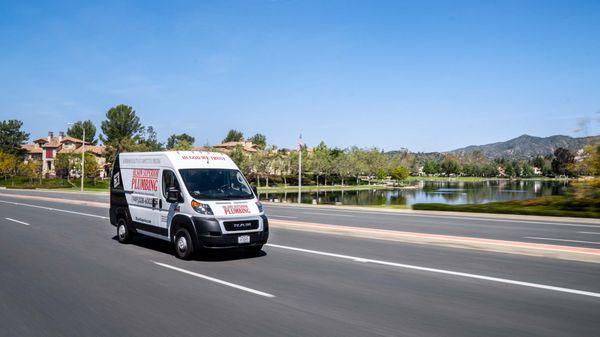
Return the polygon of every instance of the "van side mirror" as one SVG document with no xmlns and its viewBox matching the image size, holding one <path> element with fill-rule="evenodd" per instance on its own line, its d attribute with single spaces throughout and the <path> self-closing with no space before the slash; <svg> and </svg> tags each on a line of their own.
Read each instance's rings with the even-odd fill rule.
<svg viewBox="0 0 600 337">
<path fill-rule="evenodd" d="M 179 202 L 181 194 L 179 190 L 177 188 L 173 187 L 172 187 L 167 190 L 167 194 L 166 201 L 170 203 L 175 203 Z"/>
<path fill-rule="evenodd" d="M 259 198 L 259 196 L 258 191 L 256 186 L 252 186 L 252 189 L 257 198 Z"/>
</svg>

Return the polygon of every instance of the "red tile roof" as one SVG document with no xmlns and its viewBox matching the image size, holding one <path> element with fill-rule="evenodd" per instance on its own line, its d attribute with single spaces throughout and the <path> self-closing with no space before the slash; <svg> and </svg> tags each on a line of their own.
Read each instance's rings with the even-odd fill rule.
<svg viewBox="0 0 600 337">
<path fill-rule="evenodd" d="M 29 154 L 37 154 L 37 153 L 41 154 L 42 152 L 42 148 L 35 144 L 24 144 L 26 145 L 22 145 L 22 149 L 23 149 Z"/>
</svg>

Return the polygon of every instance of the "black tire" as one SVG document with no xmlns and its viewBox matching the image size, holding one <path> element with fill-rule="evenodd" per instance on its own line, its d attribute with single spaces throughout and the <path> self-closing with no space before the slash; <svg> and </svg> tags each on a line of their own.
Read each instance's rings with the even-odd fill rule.
<svg viewBox="0 0 600 337">
<path fill-rule="evenodd" d="M 190 259 L 194 253 L 194 247 L 192 239 L 187 229 L 183 228 L 179 228 L 175 233 L 174 244 L 176 258 L 177 257 L 181 259 L 186 260 Z"/>
<path fill-rule="evenodd" d="M 263 247 L 263 245 L 257 245 L 255 246 L 245 247 L 246 254 L 247 253 L 251 255 L 256 255 L 260 253 Z"/>
<path fill-rule="evenodd" d="M 117 237 L 119 242 L 123 244 L 126 244 L 130 242 L 133 235 L 132 231 L 130 230 L 126 220 L 123 218 L 119 218 L 117 221 Z"/>
</svg>

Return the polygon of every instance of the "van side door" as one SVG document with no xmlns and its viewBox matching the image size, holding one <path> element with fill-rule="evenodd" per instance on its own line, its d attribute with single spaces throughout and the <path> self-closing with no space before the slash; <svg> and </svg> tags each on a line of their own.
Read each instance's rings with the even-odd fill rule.
<svg viewBox="0 0 600 337">
<path fill-rule="evenodd" d="M 159 216 L 158 207 L 160 194 L 159 181 L 159 174 L 160 170 L 157 168 L 130 168 L 132 169 L 121 170 L 124 174 L 123 178 L 126 186 L 127 200 L 133 224 L 135 228 L 145 234 L 149 233 L 152 235 L 167 235 L 159 227 Z"/>
<path fill-rule="evenodd" d="M 171 188 L 175 188 L 181 192 L 181 187 L 175 174 L 173 170 L 167 169 L 162 169 L 161 194 L 161 199 L 159 203 L 160 207 L 160 226 L 168 231 L 170 223 L 170 221 L 175 214 L 175 213 L 179 211 L 179 203 L 172 203 L 167 202 L 167 191 Z M 179 202 L 183 202 L 183 197 L 181 196 Z"/>
</svg>

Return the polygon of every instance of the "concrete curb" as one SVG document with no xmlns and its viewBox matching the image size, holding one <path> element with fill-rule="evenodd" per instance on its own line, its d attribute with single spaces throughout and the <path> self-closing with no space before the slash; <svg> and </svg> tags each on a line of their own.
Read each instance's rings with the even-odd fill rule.
<svg viewBox="0 0 600 337">
<path fill-rule="evenodd" d="M 372 239 L 439 246 L 485 251 L 542 257 L 593 263 L 600 263 L 600 249 L 566 246 L 499 240 L 420 233 L 346 226 L 279 220 L 270 220 L 270 226 L 278 228 L 312 232 Z"/>
<path fill-rule="evenodd" d="M 591 224 L 600 225 L 600 219 L 588 218 L 561 217 L 529 215 L 507 214 L 483 213 L 461 212 L 431 211 L 424 211 L 408 209 L 385 209 L 355 206 L 314 205 L 301 204 L 303 205 L 287 203 L 277 203 L 261 201 L 266 205 L 295 208 L 316 209 L 343 210 L 354 211 L 358 211 L 366 213 L 410 214 L 417 215 L 422 215 L 465 218 L 494 219 L 517 220 L 566 223 Z"/>
</svg>

